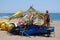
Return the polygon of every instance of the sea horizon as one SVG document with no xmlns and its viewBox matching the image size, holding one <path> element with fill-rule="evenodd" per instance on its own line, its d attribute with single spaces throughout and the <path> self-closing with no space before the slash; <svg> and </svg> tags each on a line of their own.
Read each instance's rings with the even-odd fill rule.
<svg viewBox="0 0 60 40">
<path fill-rule="evenodd" d="M 50 13 L 51 18 L 55 21 L 60 21 L 60 13 Z M 8 18 L 14 14 L 15 13 L 0 13 L 0 18 Z M 4 15 L 3 16 L 3 14 L 4 14 Z"/>
</svg>

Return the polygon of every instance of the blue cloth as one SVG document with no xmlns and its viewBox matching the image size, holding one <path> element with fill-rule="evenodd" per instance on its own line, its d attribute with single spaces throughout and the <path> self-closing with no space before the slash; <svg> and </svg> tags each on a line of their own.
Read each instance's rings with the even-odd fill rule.
<svg viewBox="0 0 60 40">
<path fill-rule="evenodd" d="M 40 29 L 36 29 L 37 26 L 33 25 L 31 25 L 30 29 L 25 31 L 25 33 L 30 34 L 28 35 L 35 34 L 44 33 L 48 33 L 47 32 L 46 26 L 44 26 Z M 50 26 L 50 32 L 54 32 L 54 27 Z"/>
</svg>

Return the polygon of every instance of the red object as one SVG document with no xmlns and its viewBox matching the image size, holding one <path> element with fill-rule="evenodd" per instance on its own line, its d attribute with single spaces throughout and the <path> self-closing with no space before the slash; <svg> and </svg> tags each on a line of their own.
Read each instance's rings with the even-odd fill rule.
<svg viewBox="0 0 60 40">
<path fill-rule="evenodd" d="M 23 22 L 24 21 L 20 20 L 19 19 L 18 24 L 23 24 Z"/>
</svg>

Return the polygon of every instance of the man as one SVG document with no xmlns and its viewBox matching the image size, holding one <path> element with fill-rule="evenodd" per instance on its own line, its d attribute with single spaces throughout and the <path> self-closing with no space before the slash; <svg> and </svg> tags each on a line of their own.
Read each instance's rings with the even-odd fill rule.
<svg viewBox="0 0 60 40">
<path fill-rule="evenodd" d="M 46 23 L 47 28 L 49 28 L 50 24 L 50 16 L 48 10 L 46 10 L 46 12 L 45 16 L 46 20 L 45 19 Z"/>
<path fill-rule="evenodd" d="M 46 24 L 47 30 L 47 34 L 50 35 L 50 28 L 49 30 L 50 24 L 50 16 L 48 10 L 46 10 L 46 14 L 44 15 L 45 17 Z M 48 37 L 49 37 L 49 36 L 48 35 Z"/>
</svg>

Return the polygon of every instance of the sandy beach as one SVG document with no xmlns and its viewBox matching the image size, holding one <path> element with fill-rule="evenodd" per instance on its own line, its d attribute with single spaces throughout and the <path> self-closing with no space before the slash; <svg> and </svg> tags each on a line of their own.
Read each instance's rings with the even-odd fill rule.
<svg viewBox="0 0 60 40">
<path fill-rule="evenodd" d="M 13 35 L 11 35 L 5 31 L 1 31 L 0 29 L 0 40 L 60 40 L 60 26 L 59 28 L 60 24 L 60 21 L 55 21 L 52 23 L 50 24 L 55 27 L 55 37 L 53 33 L 51 36 L 52 37 L 48 37 L 38 36 L 30 36 L 31 38 L 23 36 Z"/>
</svg>

